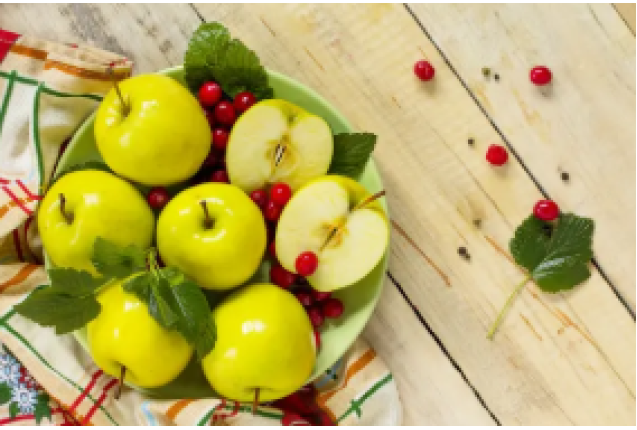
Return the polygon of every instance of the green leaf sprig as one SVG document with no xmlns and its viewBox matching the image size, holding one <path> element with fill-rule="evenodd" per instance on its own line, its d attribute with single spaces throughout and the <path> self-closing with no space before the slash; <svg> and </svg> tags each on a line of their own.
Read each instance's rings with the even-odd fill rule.
<svg viewBox="0 0 637 430">
<path fill-rule="evenodd" d="M 364 170 L 367 163 L 374 149 L 377 139 L 376 135 L 369 133 L 342 133 L 334 135 L 334 148 L 332 160 L 328 172 L 330 174 L 337 174 L 347 176 L 357 180 Z"/>
<path fill-rule="evenodd" d="M 232 39 L 228 30 L 220 22 L 202 23 L 191 38 L 184 59 L 185 80 L 192 91 L 196 92 L 207 81 L 216 81 L 228 95 L 234 98 L 238 93 L 246 91 L 253 93 L 258 100 L 273 98 L 273 92 L 268 83 L 267 73 L 256 54 L 237 39 Z"/>
<path fill-rule="evenodd" d="M 529 280 L 533 280 L 543 292 L 552 293 L 571 289 L 590 277 L 590 271 L 588 265 L 593 256 L 592 247 L 592 238 L 594 230 L 594 223 L 592 219 L 577 216 L 571 213 L 561 214 L 554 226 L 531 215 L 516 229 L 515 234 L 509 244 L 511 254 L 518 265 L 526 269 L 527 275 L 515 288 L 508 298 L 486 336 L 492 339 L 506 312 L 516 297 Z"/>
<path fill-rule="evenodd" d="M 122 286 L 124 290 L 135 295 L 148 306 L 149 314 L 165 329 L 178 331 L 195 349 L 200 360 L 213 349 L 216 339 L 216 331 L 207 299 L 197 284 L 189 279 L 177 269 L 172 267 L 158 268 L 155 249 L 144 250 L 132 245 L 123 247 L 98 237 L 93 246 L 92 263 L 101 276 L 95 277 L 88 272 L 69 268 L 50 268 L 48 272 L 51 283 L 34 291 L 22 302 L 14 307 L 17 313 L 43 326 L 54 327 L 57 334 L 64 334 L 81 328 L 100 314 L 101 306 L 95 297 L 103 288 L 107 288 L 113 281 L 125 279 Z"/>
</svg>

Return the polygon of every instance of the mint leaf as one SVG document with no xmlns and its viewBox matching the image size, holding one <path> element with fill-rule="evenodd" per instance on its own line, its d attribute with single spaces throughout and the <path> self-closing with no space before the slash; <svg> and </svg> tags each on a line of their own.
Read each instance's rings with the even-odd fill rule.
<svg viewBox="0 0 637 430">
<path fill-rule="evenodd" d="M 107 278 L 124 278 L 134 273 L 145 270 L 146 266 L 146 256 L 145 251 L 134 245 L 129 245 L 123 247 L 106 240 L 98 236 L 94 242 L 93 253 L 91 260 L 97 271 Z"/>
<path fill-rule="evenodd" d="M 518 264 L 526 268 L 531 276 L 543 291 L 552 293 L 570 289 L 587 279 L 590 275 L 588 264 L 593 255 L 592 248 L 592 237 L 594 229 L 594 223 L 591 219 L 581 217 L 568 213 L 560 216 L 550 238 L 546 234 L 543 229 L 544 223 L 533 216 L 529 216 L 517 229 L 514 237 L 510 243 L 510 252 Z"/>
<path fill-rule="evenodd" d="M 10 418 L 14 418 L 17 417 L 20 411 L 18 403 L 14 401 L 15 402 L 11 402 L 9 406 L 9 412 Z"/>
<path fill-rule="evenodd" d="M 49 405 L 49 396 L 43 393 L 38 393 L 36 403 L 34 409 L 34 416 L 37 425 L 41 424 L 40 423 L 43 418 L 47 418 L 51 421 L 51 411 Z"/>
<path fill-rule="evenodd" d="M 268 83 L 267 73 L 261 64 L 256 54 L 237 39 L 232 39 L 227 29 L 219 23 L 202 23 L 191 38 L 184 60 L 185 80 L 193 92 L 198 91 L 202 84 L 207 81 L 217 81 L 225 92 L 232 97 L 243 91 L 251 91 L 259 100 L 273 97 L 273 92 Z"/>
<path fill-rule="evenodd" d="M 101 309 L 100 305 L 95 298 L 96 292 L 103 283 L 102 279 L 93 278 L 88 272 L 69 268 L 53 268 L 48 270 L 48 274 L 51 281 L 50 285 L 33 291 L 25 300 L 14 306 L 14 310 L 19 314 L 43 326 L 54 327 L 57 334 L 63 334 L 79 329 L 98 315 Z"/>
<path fill-rule="evenodd" d="M 0 405 L 2 405 L 6 403 L 11 399 L 12 395 L 12 391 L 9 385 L 5 382 L 1 383 L 0 384 Z"/>
<path fill-rule="evenodd" d="M 351 134 L 345 133 L 334 135 L 334 149 L 332 159 L 328 174 L 337 174 L 347 176 L 357 180 L 364 170 L 367 163 L 375 146 L 377 136 L 371 133 L 355 133 Z"/>
</svg>

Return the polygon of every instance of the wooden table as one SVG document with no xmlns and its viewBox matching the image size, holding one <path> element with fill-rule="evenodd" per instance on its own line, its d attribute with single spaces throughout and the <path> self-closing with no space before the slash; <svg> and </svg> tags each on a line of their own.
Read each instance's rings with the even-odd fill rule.
<svg viewBox="0 0 637 430">
<path fill-rule="evenodd" d="M 392 218 L 391 264 L 380 304 L 364 334 L 391 367 L 402 395 L 405 424 L 635 424 L 635 285 L 635 5 L 499 6 L 405 5 L 43 5 L 0 5 L 1 28 L 58 40 L 87 42 L 127 55 L 135 61 L 137 74 L 180 64 L 190 35 L 202 21 L 220 21 L 257 52 L 266 66 L 292 76 L 323 94 L 358 128 L 381 136 L 374 156 L 385 181 Z M 486 340 L 485 332 L 514 285 L 523 277 L 505 251 L 515 228 L 542 196 L 553 198 L 562 208 L 596 220 L 594 274 L 584 285 L 564 294 L 546 295 L 530 284 L 516 301 L 494 341 Z M 507 166 L 496 170 L 485 162 L 485 149 L 492 143 L 506 144 L 512 156 Z M 529 69 L 543 63 L 552 69 L 555 83 L 545 92 L 529 83 Z M 430 83 L 419 82 L 411 72 L 414 61 L 426 57 L 436 68 L 436 78 Z M 470 261 L 457 255 L 460 246 L 468 248 Z M 492 78 L 483 77 L 482 67 L 492 68 Z"/>
</svg>

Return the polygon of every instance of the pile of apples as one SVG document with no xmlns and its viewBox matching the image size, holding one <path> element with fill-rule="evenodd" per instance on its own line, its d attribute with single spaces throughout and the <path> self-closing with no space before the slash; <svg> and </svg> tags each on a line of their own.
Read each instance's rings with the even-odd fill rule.
<svg viewBox="0 0 637 430">
<path fill-rule="evenodd" d="M 386 215 L 376 198 L 354 180 L 328 173 L 334 150 L 332 130 L 324 120 L 285 100 L 271 99 L 257 102 L 251 93 L 240 93 L 233 101 L 225 100 L 222 89 L 214 82 L 204 84 L 196 97 L 177 81 L 161 75 L 142 75 L 122 81 L 105 97 L 95 117 L 95 141 L 103 159 L 113 173 L 89 169 L 68 173 L 54 183 L 40 204 L 38 225 L 46 253 L 54 265 L 97 273 L 91 261 L 92 245 L 98 236 L 122 246 L 155 247 L 164 265 L 178 269 L 202 288 L 219 292 L 231 291 L 211 312 L 217 331 L 216 345 L 201 363 L 205 375 L 214 390 L 225 398 L 241 401 L 281 399 L 303 386 L 313 371 L 320 342 L 318 329 L 326 318 L 340 318 L 344 304 L 330 293 L 357 283 L 380 262 L 390 240 Z M 126 368 L 125 380 L 136 386 L 147 388 L 165 385 L 181 373 L 193 355 L 193 349 L 179 333 L 162 328 L 150 315 L 146 304 L 122 289 L 122 279 L 100 292 L 98 298 L 103 310 L 87 327 L 89 350 L 95 362 L 106 372 L 118 378 Z M 270 254 L 270 282 L 257 281 L 259 270 Z M 132 183 L 151 189 L 145 197 Z M 167 190 L 180 189 L 174 196 Z"/>
</svg>

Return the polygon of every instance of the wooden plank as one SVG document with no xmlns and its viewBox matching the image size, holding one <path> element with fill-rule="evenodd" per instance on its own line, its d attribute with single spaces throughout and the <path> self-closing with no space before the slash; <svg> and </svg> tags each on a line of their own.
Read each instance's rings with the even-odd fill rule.
<svg viewBox="0 0 637 430">
<path fill-rule="evenodd" d="M 406 10 L 401 5 L 290 5 L 281 6 L 196 5 L 199 11 L 207 20 L 222 20 L 231 30 L 259 53 L 265 64 L 310 85 L 336 105 L 360 129 L 377 133 L 381 137 L 375 155 L 384 178 L 395 227 L 391 251 L 391 271 L 491 410 L 503 424 L 602 424 L 635 422 L 635 322 L 597 272 L 585 285 L 567 294 L 546 297 L 530 286 L 515 304 L 494 343 L 485 339 L 486 330 L 514 284 L 523 276 L 492 244 L 505 248 L 515 226 L 527 216 L 533 203 L 542 195 L 515 159 L 505 169 L 493 169 L 483 161 L 486 144 L 500 140 L 498 134 Z M 425 56 L 437 66 L 436 80 L 426 85 L 416 80 L 411 72 L 414 61 Z M 472 257 L 468 263 L 458 256 L 457 247 L 467 246 Z M 467 145 L 468 137 L 477 139 L 474 148 Z M 451 407 L 463 407 L 457 401 Z M 481 220 L 479 229 L 473 221 Z"/>
<path fill-rule="evenodd" d="M 631 30 L 634 36 L 636 29 L 636 3 L 614 3 L 613 5 L 626 24 Z"/>
<path fill-rule="evenodd" d="M 0 5 L 0 27 L 57 40 L 86 41 L 127 55 L 135 61 L 137 72 L 149 72 L 181 63 L 191 32 L 201 23 L 189 6 L 143 5 L 87 5 L 59 6 L 42 4 L 37 6 L 17 5 Z M 397 382 L 403 404 L 405 424 L 494 424 L 494 422 L 430 335 L 416 318 L 395 288 L 389 283 L 385 288 L 382 301 L 365 332 L 365 336 L 389 365 Z M 34 19 L 38 16 L 46 16 L 46 20 Z M 220 9 L 221 13 L 230 12 L 230 9 Z"/>
<path fill-rule="evenodd" d="M 452 5 L 414 4 L 411 8 L 488 114 L 492 118 L 533 175 L 550 196 L 565 210 L 592 217 L 596 222 L 595 257 L 612 283 L 634 312 L 636 295 L 635 161 L 636 157 L 635 106 L 635 38 L 610 4 L 530 5 Z M 529 81 L 529 70 L 536 64 L 546 65 L 553 71 L 554 81 L 547 94 Z M 500 80 L 485 79 L 480 71 L 485 65 L 500 75 Z M 568 172 L 569 180 L 563 180 L 561 173 Z"/>
</svg>

